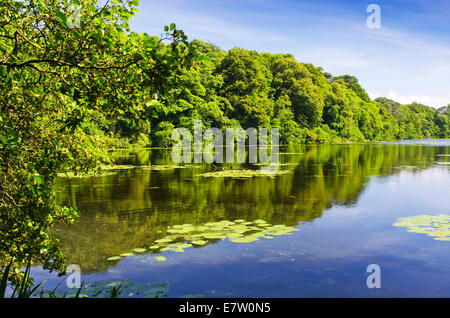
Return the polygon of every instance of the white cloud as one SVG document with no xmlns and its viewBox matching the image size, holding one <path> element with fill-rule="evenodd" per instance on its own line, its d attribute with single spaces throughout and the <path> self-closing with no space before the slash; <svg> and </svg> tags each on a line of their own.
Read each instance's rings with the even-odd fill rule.
<svg viewBox="0 0 450 318">
<path fill-rule="evenodd" d="M 428 96 L 405 96 L 401 95 L 394 91 L 389 91 L 388 95 L 384 95 L 377 93 L 369 93 L 369 96 L 373 99 L 380 97 L 386 97 L 402 104 L 410 104 L 414 102 L 437 108 L 450 104 L 450 97 L 444 97 L 438 96 L 434 97 Z"/>
</svg>

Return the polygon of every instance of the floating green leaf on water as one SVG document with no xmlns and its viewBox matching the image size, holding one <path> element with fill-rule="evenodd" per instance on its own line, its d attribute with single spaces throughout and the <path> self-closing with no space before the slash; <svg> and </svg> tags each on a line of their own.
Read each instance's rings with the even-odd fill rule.
<svg viewBox="0 0 450 318">
<path fill-rule="evenodd" d="M 176 225 L 171 227 L 168 232 L 173 234 L 166 239 L 164 238 L 157 240 L 158 244 L 166 245 L 161 251 L 180 249 L 186 248 L 192 245 L 201 246 L 206 244 L 210 240 L 221 240 L 228 239 L 233 242 L 240 243 L 246 243 L 256 241 L 260 237 L 273 238 L 274 235 L 288 235 L 297 230 L 293 227 L 280 224 L 278 225 L 272 225 L 261 219 L 251 221 L 247 221 L 243 219 L 237 219 L 233 221 L 224 220 L 216 222 L 208 222 L 202 225 L 195 226 L 190 224 Z M 178 243 L 173 243 L 176 241 L 188 241 L 190 244 Z M 165 244 L 171 242 L 170 245 Z M 175 236 L 174 232 L 178 233 Z"/>
<path fill-rule="evenodd" d="M 436 240 L 445 241 L 450 241 L 450 215 L 441 214 L 436 216 L 428 215 L 420 215 L 408 217 L 400 218 L 393 224 L 393 226 L 400 227 L 406 227 L 408 232 L 427 234 L 428 236 L 432 237 Z"/>
<path fill-rule="evenodd" d="M 100 169 L 105 170 L 127 170 L 134 169 L 138 166 L 128 165 L 112 165 L 108 166 L 104 165 L 100 167 L 102 168 Z"/>
<path fill-rule="evenodd" d="M 257 176 L 263 177 L 276 176 L 289 173 L 293 171 L 287 170 L 249 170 L 240 169 L 242 170 L 236 170 L 230 169 L 232 170 L 226 170 L 216 171 L 205 173 L 199 174 L 198 176 L 206 177 L 221 178 L 246 178 L 259 177 Z"/>
<path fill-rule="evenodd" d="M 291 226 L 287 226 L 283 224 L 272 225 L 261 219 L 250 221 L 243 219 L 237 219 L 233 221 L 223 220 L 215 222 L 208 222 L 201 225 L 184 224 L 171 226 L 166 230 L 169 234 L 164 237 L 154 240 L 155 244 L 150 245 L 149 250 L 153 253 L 159 253 L 167 251 L 182 253 L 186 249 L 194 246 L 199 247 L 203 246 L 209 243 L 227 239 L 231 242 L 238 243 L 249 243 L 257 241 L 261 238 L 274 239 L 274 236 L 289 235 L 298 230 Z M 145 248 L 137 248 L 132 251 L 139 253 L 146 252 Z M 122 257 L 133 255 L 132 253 L 126 253 L 119 255 Z"/>
<path fill-rule="evenodd" d="M 224 239 L 226 236 L 220 233 L 205 233 L 203 236 L 204 238 L 209 239 Z"/>
<path fill-rule="evenodd" d="M 186 243 L 181 243 L 183 244 L 179 244 L 178 247 L 181 248 L 188 248 L 193 246 L 192 244 Z"/>
<path fill-rule="evenodd" d="M 163 171 L 177 169 L 181 169 L 192 168 L 192 165 L 151 165 L 147 166 L 139 166 L 140 169 L 144 170 L 159 171 Z"/>
<path fill-rule="evenodd" d="M 121 260 L 123 258 L 119 256 L 114 256 L 107 259 L 109 261 Z"/>
<path fill-rule="evenodd" d="M 230 239 L 231 242 L 238 243 L 248 243 L 259 240 L 257 237 L 252 236 L 248 236 L 246 237 L 238 238 L 234 238 Z"/>
<path fill-rule="evenodd" d="M 162 256 L 157 256 L 155 259 L 158 261 L 166 261 L 166 257 Z"/>
<path fill-rule="evenodd" d="M 167 237 L 165 238 L 164 238 L 154 241 L 157 243 L 168 243 L 173 241 L 174 240 L 170 237 L 171 238 Z"/>
<path fill-rule="evenodd" d="M 202 246 L 208 243 L 206 242 L 208 241 L 202 240 L 195 240 L 191 242 L 192 244 L 198 246 Z"/>
<path fill-rule="evenodd" d="M 133 253 L 131 253 L 127 252 L 129 253 L 123 253 L 119 255 L 122 257 L 128 257 L 133 255 Z"/>
<path fill-rule="evenodd" d="M 58 173 L 57 176 L 61 178 L 78 179 L 85 178 L 98 177 L 102 177 L 109 176 L 117 174 L 116 172 L 104 172 L 98 173 L 94 172 L 90 172 L 83 174 L 76 174 L 73 172 L 67 172 L 63 173 Z"/>
</svg>

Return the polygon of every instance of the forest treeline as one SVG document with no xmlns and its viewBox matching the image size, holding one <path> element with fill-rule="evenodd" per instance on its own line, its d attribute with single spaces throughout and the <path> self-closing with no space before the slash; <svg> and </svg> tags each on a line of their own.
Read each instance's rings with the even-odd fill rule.
<svg viewBox="0 0 450 318">
<path fill-rule="evenodd" d="M 88 123 L 85 128 L 89 135 L 115 133 L 117 146 L 127 147 L 133 144 L 140 146 L 158 146 L 167 147 L 172 144 L 171 135 L 174 128 L 183 127 L 192 131 L 194 120 L 201 119 L 204 129 L 211 127 L 224 128 L 272 127 L 280 129 L 280 143 L 288 144 L 359 142 L 430 138 L 447 138 L 450 133 L 450 123 L 448 107 L 444 107 L 438 110 L 418 103 L 403 105 L 386 98 L 371 99 L 354 76 L 346 75 L 334 77 L 319 67 L 299 62 L 290 54 L 280 54 L 260 53 L 240 48 L 224 51 L 214 45 L 195 40 L 191 43 L 203 56 L 192 68 L 183 72 L 179 79 L 179 85 L 170 88 L 165 96 L 159 98 L 164 100 L 164 112 L 155 113 L 153 118 L 141 122 L 137 126 L 133 117 L 124 117 L 119 120 L 112 118 L 103 118 L 99 121 Z"/>
</svg>

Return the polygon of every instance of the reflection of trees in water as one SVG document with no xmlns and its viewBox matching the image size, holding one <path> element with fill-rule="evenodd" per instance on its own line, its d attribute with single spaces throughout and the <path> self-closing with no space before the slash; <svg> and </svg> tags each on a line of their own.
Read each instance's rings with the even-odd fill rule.
<svg viewBox="0 0 450 318">
<path fill-rule="evenodd" d="M 292 169 L 293 173 L 282 175 L 275 178 L 258 177 L 242 180 L 195 177 L 200 173 L 209 171 L 210 167 L 206 165 L 193 169 L 188 168 L 157 171 L 148 171 L 133 169 L 102 177 L 72 179 L 69 187 L 67 179 L 59 179 L 59 186 L 65 188 L 59 193 L 58 202 L 78 206 L 81 216 L 75 226 L 60 226 L 53 230 L 61 241 L 69 263 L 80 264 L 83 272 L 101 272 L 113 264 L 106 262 L 106 258 L 126 252 L 138 247 L 149 247 L 153 241 L 166 235 L 167 226 L 190 223 L 196 225 L 221 220 L 245 219 L 249 221 L 261 219 L 273 224 L 282 224 L 294 226 L 301 222 L 311 221 L 321 216 L 324 210 L 335 204 L 350 205 L 356 202 L 370 175 L 392 175 L 399 166 L 412 166 L 423 168 L 431 165 L 440 148 L 436 147 L 385 145 L 324 145 L 320 146 L 299 146 L 286 150 L 284 155 L 280 155 L 280 163 L 296 163 L 296 165 L 281 166 L 280 169 Z M 148 164 L 151 159 L 153 164 L 170 165 L 170 151 L 138 151 L 127 163 L 125 154 L 117 157 L 121 163 Z"/>
</svg>

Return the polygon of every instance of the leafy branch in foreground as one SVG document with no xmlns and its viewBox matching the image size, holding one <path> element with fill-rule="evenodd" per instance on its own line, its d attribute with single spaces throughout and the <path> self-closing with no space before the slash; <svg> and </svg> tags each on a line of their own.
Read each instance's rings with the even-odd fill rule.
<svg viewBox="0 0 450 318">
<path fill-rule="evenodd" d="M 55 195 L 54 180 L 58 172 L 70 170 L 79 173 L 87 172 L 109 159 L 105 150 L 109 139 L 86 135 L 84 128 L 87 123 L 94 122 L 103 116 L 117 120 L 125 117 L 136 125 L 143 119 L 151 118 L 164 107 L 165 100 L 169 99 L 168 88 L 176 84 L 180 73 L 189 67 L 196 54 L 184 33 L 173 24 L 165 28 L 165 33 L 161 38 L 130 32 L 128 22 L 137 10 L 138 0 L 120 0 L 108 1 L 102 6 L 98 0 L 83 0 L 70 2 L 66 0 L 45 1 L 35 0 L 22 1 L 0 0 L 0 267 L 17 284 L 20 280 L 20 268 L 26 264 L 40 263 L 46 269 L 64 272 L 65 266 L 58 240 L 48 234 L 49 228 L 57 222 L 72 223 L 77 215 L 76 209 L 59 206 L 53 200 Z M 80 27 L 69 27 L 66 10 L 72 3 L 80 6 Z"/>
<path fill-rule="evenodd" d="M 12 292 L 11 298 L 30 298 L 36 291 L 44 282 L 38 283 L 40 284 L 35 285 L 30 275 L 31 263 L 32 262 L 28 262 L 26 269 L 22 277 L 20 283 L 16 284 Z M 8 281 L 9 274 L 13 261 L 11 260 L 8 264 L 4 270 L 0 283 L 0 298 L 5 298 Z"/>
</svg>

